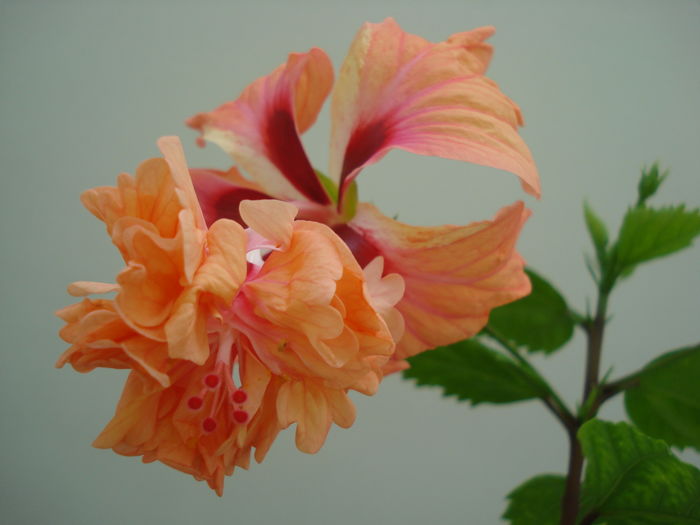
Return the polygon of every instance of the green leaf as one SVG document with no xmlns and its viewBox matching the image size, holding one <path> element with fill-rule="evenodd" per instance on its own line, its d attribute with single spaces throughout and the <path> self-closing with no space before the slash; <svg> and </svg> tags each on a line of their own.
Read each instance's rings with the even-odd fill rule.
<svg viewBox="0 0 700 525">
<path fill-rule="evenodd" d="M 501 336 L 519 346 L 525 347 L 530 352 L 540 351 L 551 353 L 564 345 L 572 336 L 574 325 L 574 320 L 565 301 L 559 292 L 543 278 L 533 271 L 529 269 L 526 271 L 532 283 L 532 292 L 527 296 L 519 300 L 495 309 L 491 312 L 488 327 Z"/>
<path fill-rule="evenodd" d="M 534 477 L 520 485 L 507 496 L 509 504 L 502 518 L 509 520 L 512 525 L 558 525 L 560 521 L 561 502 L 565 488 L 565 477 L 560 475 L 547 474 Z"/>
<path fill-rule="evenodd" d="M 638 199 L 637 206 L 641 206 L 645 205 L 646 201 L 656 193 L 661 185 L 668 175 L 668 170 L 659 175 L 659 168 L 658 163 L 654 163 L 648 170 L 646 168 L 642 170 L 642 174 L 638 186 Z"/>
<path fill-rule="evenodd" d="M 604 268 L 606 253 L 606 249 L 609 238 L 608 232 L 606 227 L 602 220 L 598 217 L 588 203 L 584 201 L 584 214 L 586 225 L 596 251 L 597 258 L 601 268 Z"/>
<path fill-rule="evenodd" d="M 582 492 L 581 523 L 615 525 L 681 525 L 700 524 L 700 470 L 679 460 L 671 454 L 667 445 L 663 441 L 650 438 L 625 422 L 615 424 L 598 420 L 592 420 L 582 426 L 578 434 L 587 463 Z"/>
<path fill-rule="evenodd" d="M 692 241 L 700 232 L 700 210 L 696 209 L 687 212 L 683 204 L 678 206 L 655 209 L 642 207 L 629 209 L 626 214 L 620 231 L 619 238 L 613 250 L 613 256 L 615 263 L 614 271 L 615 275 L 624 276 L 630 275 L 638 264 L 674 253 L 691 245 Z"/>
<path fill-rule="evenodd" d="M 638 375 L 638 383 L 625 392 L 625 405 L 630 418 L 640 429 L 651 436 L 663 439 L 668 443 L 682 448 L 688 446 L 700 450 L 700 344 L 692 347 L 674 351 L 663 355 L 648 364 Z"/>
<path fill-rule="evenodd" d="M 455 395 L 460 400 L 470 400 L 473 405 L 485 402 L 494 403 L 506 403 L 539 397 L 546 394 L 539 380 L 523 369 L 510 359 L 474 340 L 465 340 L 454 344 L 424 352 L 408 359 L 411 367 L 403 372 L 404 377 L 416 379 L 418 386 L 441 386 L 445 396 Z"/>
</svg>

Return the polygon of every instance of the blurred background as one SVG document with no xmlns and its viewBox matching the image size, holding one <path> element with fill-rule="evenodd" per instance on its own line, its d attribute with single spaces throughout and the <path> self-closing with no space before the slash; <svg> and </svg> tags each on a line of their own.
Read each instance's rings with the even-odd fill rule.
<svg viewBox="0 0 700 525">
<path fill-rule="evenodd" d="M 697 0 L 589 2 L 500 0 L 337 1 L 68 1 L 0 0 L 0 149 L 2 185 L 0 189 L 2 359 L 0 369 L 0 522 L 11 524 L 235 523 L 336 524 L 498 524 L 507 492 L 536 473 L 565 471 L 567 452 L 564 432 L 537 402 L 472 408 L 395 376 L 388 378 L 374 398 L 356 397 L 358 420 L 350 430 L 333 429 L 322 451 L 311 457 L 295 450 L 292 430 L 281 434 L 264 463 L 229 478 L 222 500 L 190 477 L 163 466 L 89 447 L 111 416 L 125 376 L 123 371 L 99 370 L 85 376 L 52 367 L 66 345 L 55 335 L 61 324 L 52 312 L 71 301 L 64 287 L 73 280 L 111 281 L 122 265 L 101 224 L 79 205 L 79 193 L 90 187 L 113 184 L 119 171 L 132 172 L 141 160 L 158 155 L 154 140 L 161 135 L 181 135 L 191 166 L 227 168 L 229 159 L 213 145 L 199 150 L 183 119 L 233 99 L 246 85 L 284 61 L 288 52 L 323 47 L 338 66 L 361 23 L 395 17 L 405 30 L 435 41 L 481 25 L 496 25 L 495 56 L 489 74 L 521 107 L 527 124 L 522 132 L 539 166 L 544 190 L 540 202 L 524 195 L 514 175 L 467 164 L 394 152 L 359 177 L 360 197 L 412 224 L 464 223 L 489 218 L 502 206 L 522 198 L 533 211 L 518 247 L 530 265 L 553 281 L 580 311 L 595 297 L 582 257 L 589 248 L 581 214 L 584 197 L 614 230 L 627 204 L 634 202 L 640 168 L 657 160 L 672 173 L 654 202 L 700 204 L 699 151 L 700 145 L 700 4 Z M 603 368 L 617 375 L 635 370 L 659 352 L 699 341 L 700 249 L 696 246 L 680 255 L 644 266 L 613 295 Z M 584 345 L 578 334 L 562 352 L 536 361 L 570 402 L 580 398 Z M 316 167 L 326 169 L 329 126 L 327 110 L 303 140 Z M 604 408 L 603 418 L 624 418 L 619 399 Z M 685 451 L 683 458 L 700 466 L 700 455 Z"/>
</svg>

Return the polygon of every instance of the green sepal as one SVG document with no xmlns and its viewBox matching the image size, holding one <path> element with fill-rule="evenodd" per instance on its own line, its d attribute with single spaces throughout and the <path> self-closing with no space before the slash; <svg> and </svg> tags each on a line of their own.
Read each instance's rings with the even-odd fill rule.
<svg viewBox="0 0 700 525">
<path fill-rule="evenodd" d="M 404 378 L 415 379 L 418 386 L 438 386 L 442 388 L 444 396 L 455 396 L 460 400 L 469 400 L 473 406 L 483 402 L 500 404 L 531 399 L 547 395 L 546 389 L 537 378 L 509 358 L 473 339 L 470 339 L 421 353 L 408 359 L 411 367 L 403 372 Z"/>
<path fill-rule="evenodd" d="M 526 272 L 532 284 L 532 290 L 529 295 L 512 303 L 496 308 L 491 312 L 488 327 L 506 339 L 532 352 L 540 351 L 548 354 L 560 348 L 567 343 L 573 333 L 575 321 L 566 302 L 560 293 L 547 281 L 531 269 L 527 269 Z"/>
<path fill-rule="evenodd" d="M 342 219 L 346 222 L 352 219 L 356 215 L 358 200 L 358 187 L 354 179 L 347 187 L 343 194 L 343 200 L 341 208 L 342 212 Z"/>
<path fill-rule="evenodd" d="M 625 407 L 630 418 L 642 431 L 651 436 L 662 439 L 671 445 L 683 448 L 688 446 L 700 450 L 700 345 L 673 351 L 665 354 L 650 362 L 642 371 L 635 375 L 636 379 L 631 387 L 625 391 Z"/>
<path fill-rule="evenodd" d="M 512 525 L 558 525 L 560 521 L 561 509 L 561 504 L 566 482 L 564 476 L 552 474 L 543 474 L 532 478 L 521 484 L 508 495 L 509 504 L 503 516 Z"/>
<path fill-rule="evenodd" d="M 319 170 L 315 169 L 314 170 L 322 185 L 335 205 L 338 201 L 338 188 L 332 179 Z"/>
<path fill-rule="evenodd" d="M 584 214 L 586 225 L 595 249 L 596 255 L 600 269 L 604 271 L 606 264 L 606 250 L 609 239 L 608 231 L 605 224 L 597 215 L 587 202 L 584 202 Z"/>
<path fill-rule="evenodd" d="M 658 163 L 654 163 L 649 169 L 643 168 L 638 187 L 638 197 L 637 206 L 640 207 L 645 205 L 647 200 L 654 195 L 667 177 L 669 172 L 667 170 L 660 174 Z"/>
</svg>

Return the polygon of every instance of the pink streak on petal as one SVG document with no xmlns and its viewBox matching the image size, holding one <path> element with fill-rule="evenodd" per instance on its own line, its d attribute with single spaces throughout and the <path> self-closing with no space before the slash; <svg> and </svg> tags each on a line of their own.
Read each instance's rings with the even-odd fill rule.
<svg viewBox="0 0 700 525">
<path fill-rule="evenodd" d="M 190 171 L 194 187 L 208 227 L 221 218 L 231 219 L 246 227 L 239 211 L 239 205 L 244 200 L 270 199 L 272 197 L 255 188 L 258 185 L 250 184 L 242 186 L 232 182 L 227 178 L 225 173 L 212 170 L 192 169 Z"/>
<path fill-rule="evenodd" d="M 333 94 L 331 154 L 329 175 L 340 184 L 341 194 L 363 168 L 378 161 L 393 147 L 423 155 L 431 155 L 477 163 L 509 171 L 519 176 L 525 190 L 539 197 L 540 187 L 536 167 L 527 146 L 517 133 L 517 129 L 523 122 L 518 106 L 502 93 L 494 82 L 483 76 L 491 55 L 491 47 L 482 41 L 494 32 L 488 27 L 454 35 L 444 42 L 434 44 L 417 36 L 406 33 L 390 18 L 379 24 L 365 24 L 358 34 L 341 69 Z"/>
<path fill-rule="evenodd" d="M 262 186 L 265 193 L 288 200 L 309 200 L 326 205 L 331 201 L 309 162 L 299 136 L 313 124 L 333 82 L 333 70 L 329 58 L 322 50 L 315 48 L 306 53 L 293 53 L 289 55 L 287 62 L 276 69 L 269 75 L 259 79 L 246 88 L 237 100 L 228 102 L 211 112 L 198 114 L 188 120 L 186 124 L 200 131 L 205 139 L 219 145 L 236 160 L 237 164 L 252 175 Z"/>
</svg>

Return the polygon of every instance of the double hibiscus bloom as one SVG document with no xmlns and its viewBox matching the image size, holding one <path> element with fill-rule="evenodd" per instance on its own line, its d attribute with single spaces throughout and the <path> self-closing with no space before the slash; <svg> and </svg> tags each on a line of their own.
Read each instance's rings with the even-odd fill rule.
<svg viewBox="0 0 700 525">
<path fill-rule="evenodd" d="M 188 168 L 179 140 L 169 136 L 158 141 L 163 157 L 144 161 L 133 176 L 120 174 L 116 187 L 99 187 L 83 193 L 82 202 L 105 226 L 127 265 L 113 283 L 77 282 L 68 287 L 71 295 L 86 298 L 57 312 L 66 323 L 60 334 L 71 346 L 57 362 L 83 372 L 99 367 L 132 369 L 114 417 L 94 443 L 97 447 L 159 461 L 195 476 L 221 494 L 225 476 L 249 464 L 251 452 L 261 462 L 279 431 L 295 423 L 297 448 L 311 454 L 321 447 L 332 423 L 349 428 L 356 415 L 347 391 L 375 394 L 383 375 L 407 367 L 406 357 L 472 336 L 485 325 L 491 309 L 526 295 L 531 288 L 514 245 L 528 212 L 520 201 L 501 210 L 494 219 L 464 226 L 414 227 L 386 217 L 372 204 L 358 202 L 355 177 L 393 148 L 477 163 L 516 173 L 528 193 L 539 195 L 539 179 L 528 149 L 516 131 L 522 120 L 517 106 L 484 75 L 493 49 L 483 41 L 493 33 L 491 27 L 460 33 L 437 45 L 403 31 L 392 19 L 360 28 L 333 87 L 333 68 L 321 49 L 290 55 L 286 63 L 246 88 L 238 99 L 189 119 L 188 124 L 229 153 L 248 178 L 235 167 L 226 172 Z M 299 136 L 312 125 L 331 90 L 331 149 L 328 176 L 312 168 Z M 87 298 L 93 294 L 116 294 L 113 299 Z"/>
</svg>

